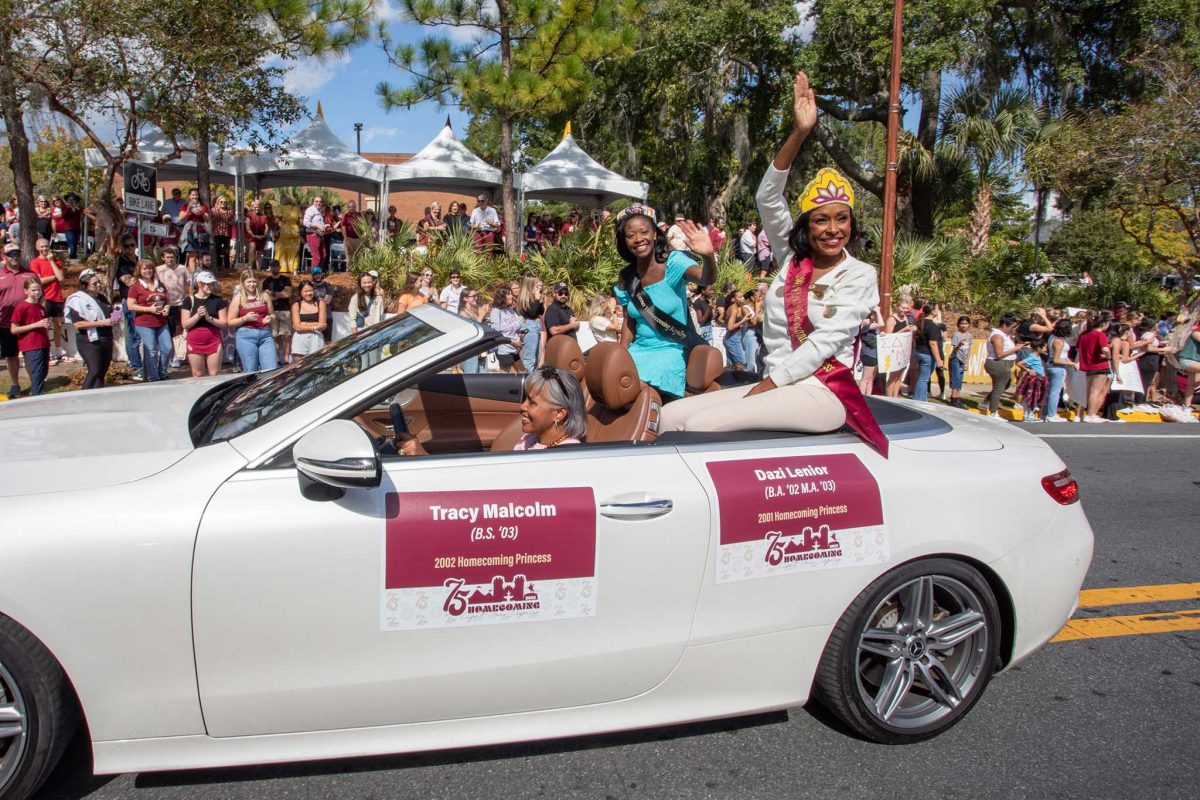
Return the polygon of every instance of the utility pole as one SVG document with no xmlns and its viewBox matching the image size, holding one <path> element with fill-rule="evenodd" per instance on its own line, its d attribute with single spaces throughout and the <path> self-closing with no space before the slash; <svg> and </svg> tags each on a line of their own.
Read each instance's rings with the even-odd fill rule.
<svg viewBox="0 0 1200 800">
<path fill-rule="evenodd" d="M 891 312 L 892 298 L 892 279 L 894 259 L 895 221 L 898 162 L 898 134 L 901 113 L 900 92 L 903 0 L 894 0 L 891 62 L 886 143 L 886 162 L 880 280 L 881 308 L 883 318 L 887 319 Z"/>
<path fill-rule="evenodd" d="M 356 153 L 361 155 L 361 135 L 363 128 L 363 123 L 356 122 L 353 125 L 356 136 Z M 358 193 L 357 208 L 358 213 L 362 213 L 362 195 L 361 191 Z"/>
</svg>

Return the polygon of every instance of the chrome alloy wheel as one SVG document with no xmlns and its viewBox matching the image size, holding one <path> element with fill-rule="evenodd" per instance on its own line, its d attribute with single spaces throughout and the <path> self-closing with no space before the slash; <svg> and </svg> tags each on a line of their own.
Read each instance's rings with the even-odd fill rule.
<svg viewBox="0 0 1200 800">
<path fill-rule="evenodd" d="M 28 742 L 28 720 L 24 699 L 10 672 L 0 662 L 0 795 L 8 787 L 22 761 Z"/>
<path fill-rule="evenodd" d="M 924 575 L 906 582 L 884 597 L 866 618 L 867 622 L 858 634 L 856 670 L 857 687 L 861 701 L 879 722 L 894 729 L 909 730 L 929 726 L 952 714 L 972 692 L 985 670 L 990 634 L 984 602 L 974 590 L 958 580 L 945 575 Z"/>
</svg>

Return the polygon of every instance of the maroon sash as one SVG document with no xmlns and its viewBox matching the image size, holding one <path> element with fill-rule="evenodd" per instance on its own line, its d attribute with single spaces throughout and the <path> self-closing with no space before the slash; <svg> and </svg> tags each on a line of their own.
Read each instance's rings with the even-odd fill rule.
<svg viewBox="0 0 1200 800">
<path fill-rule="evenodd" d="M 845 408 L 847 423 L 857 435 L 887 458 L 888 454 L 888 441 L 871 412 L 854 378 L 852 370 L 831 355 L 813 374 L 838 398 Z M 814 267 L 810 258 L 800 259 L 793 257 L 786 279 L 784 300 L 788 321 L 788 328 L 793 348 L 799 348 L 815 328 L 808 316 L 808 297 L 814 274 Z"/>
</svg>

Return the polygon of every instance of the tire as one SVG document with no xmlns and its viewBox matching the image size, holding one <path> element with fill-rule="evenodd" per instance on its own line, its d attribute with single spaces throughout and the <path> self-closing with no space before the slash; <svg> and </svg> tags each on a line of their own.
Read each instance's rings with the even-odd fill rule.
<svg viewBox="0 0 1200 800">
<path fill-rule="evenodd" d="M 992 590 L 981 574 L 969 565 L 951 559 L 938 558 L 908 563 L 877 579 L 853 601 L 831 633 L 815 677 L 815 697 L 862 737 L 885 744 L 908 744 L 931 738 L 950 728 L 968 712 L 982 694 L 998 663 L 1001 616 Z"/>
<path fill-rule="evenodd" d="M 58 662 L 33 635 L 7 617 L 0 616 L 0 800 L 25 800 L 41 786 L 61 757 L 77 726 L 78 714 L 73 692 Z"/>
</svg>

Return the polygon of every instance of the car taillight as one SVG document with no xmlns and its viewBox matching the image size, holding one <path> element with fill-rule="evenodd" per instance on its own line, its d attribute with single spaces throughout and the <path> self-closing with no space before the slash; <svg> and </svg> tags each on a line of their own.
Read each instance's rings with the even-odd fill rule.
<svg viewBox="0 0 1200 800">
<path fill-rule="evenodd" d="M 1061 505 L 1068 505 L 1079 501 L 1079 490 L 1077 482 L 1067 468 L 1061 472 L 1041 478 L 1041 484 L 1049 496 Z"/>
</svg>

